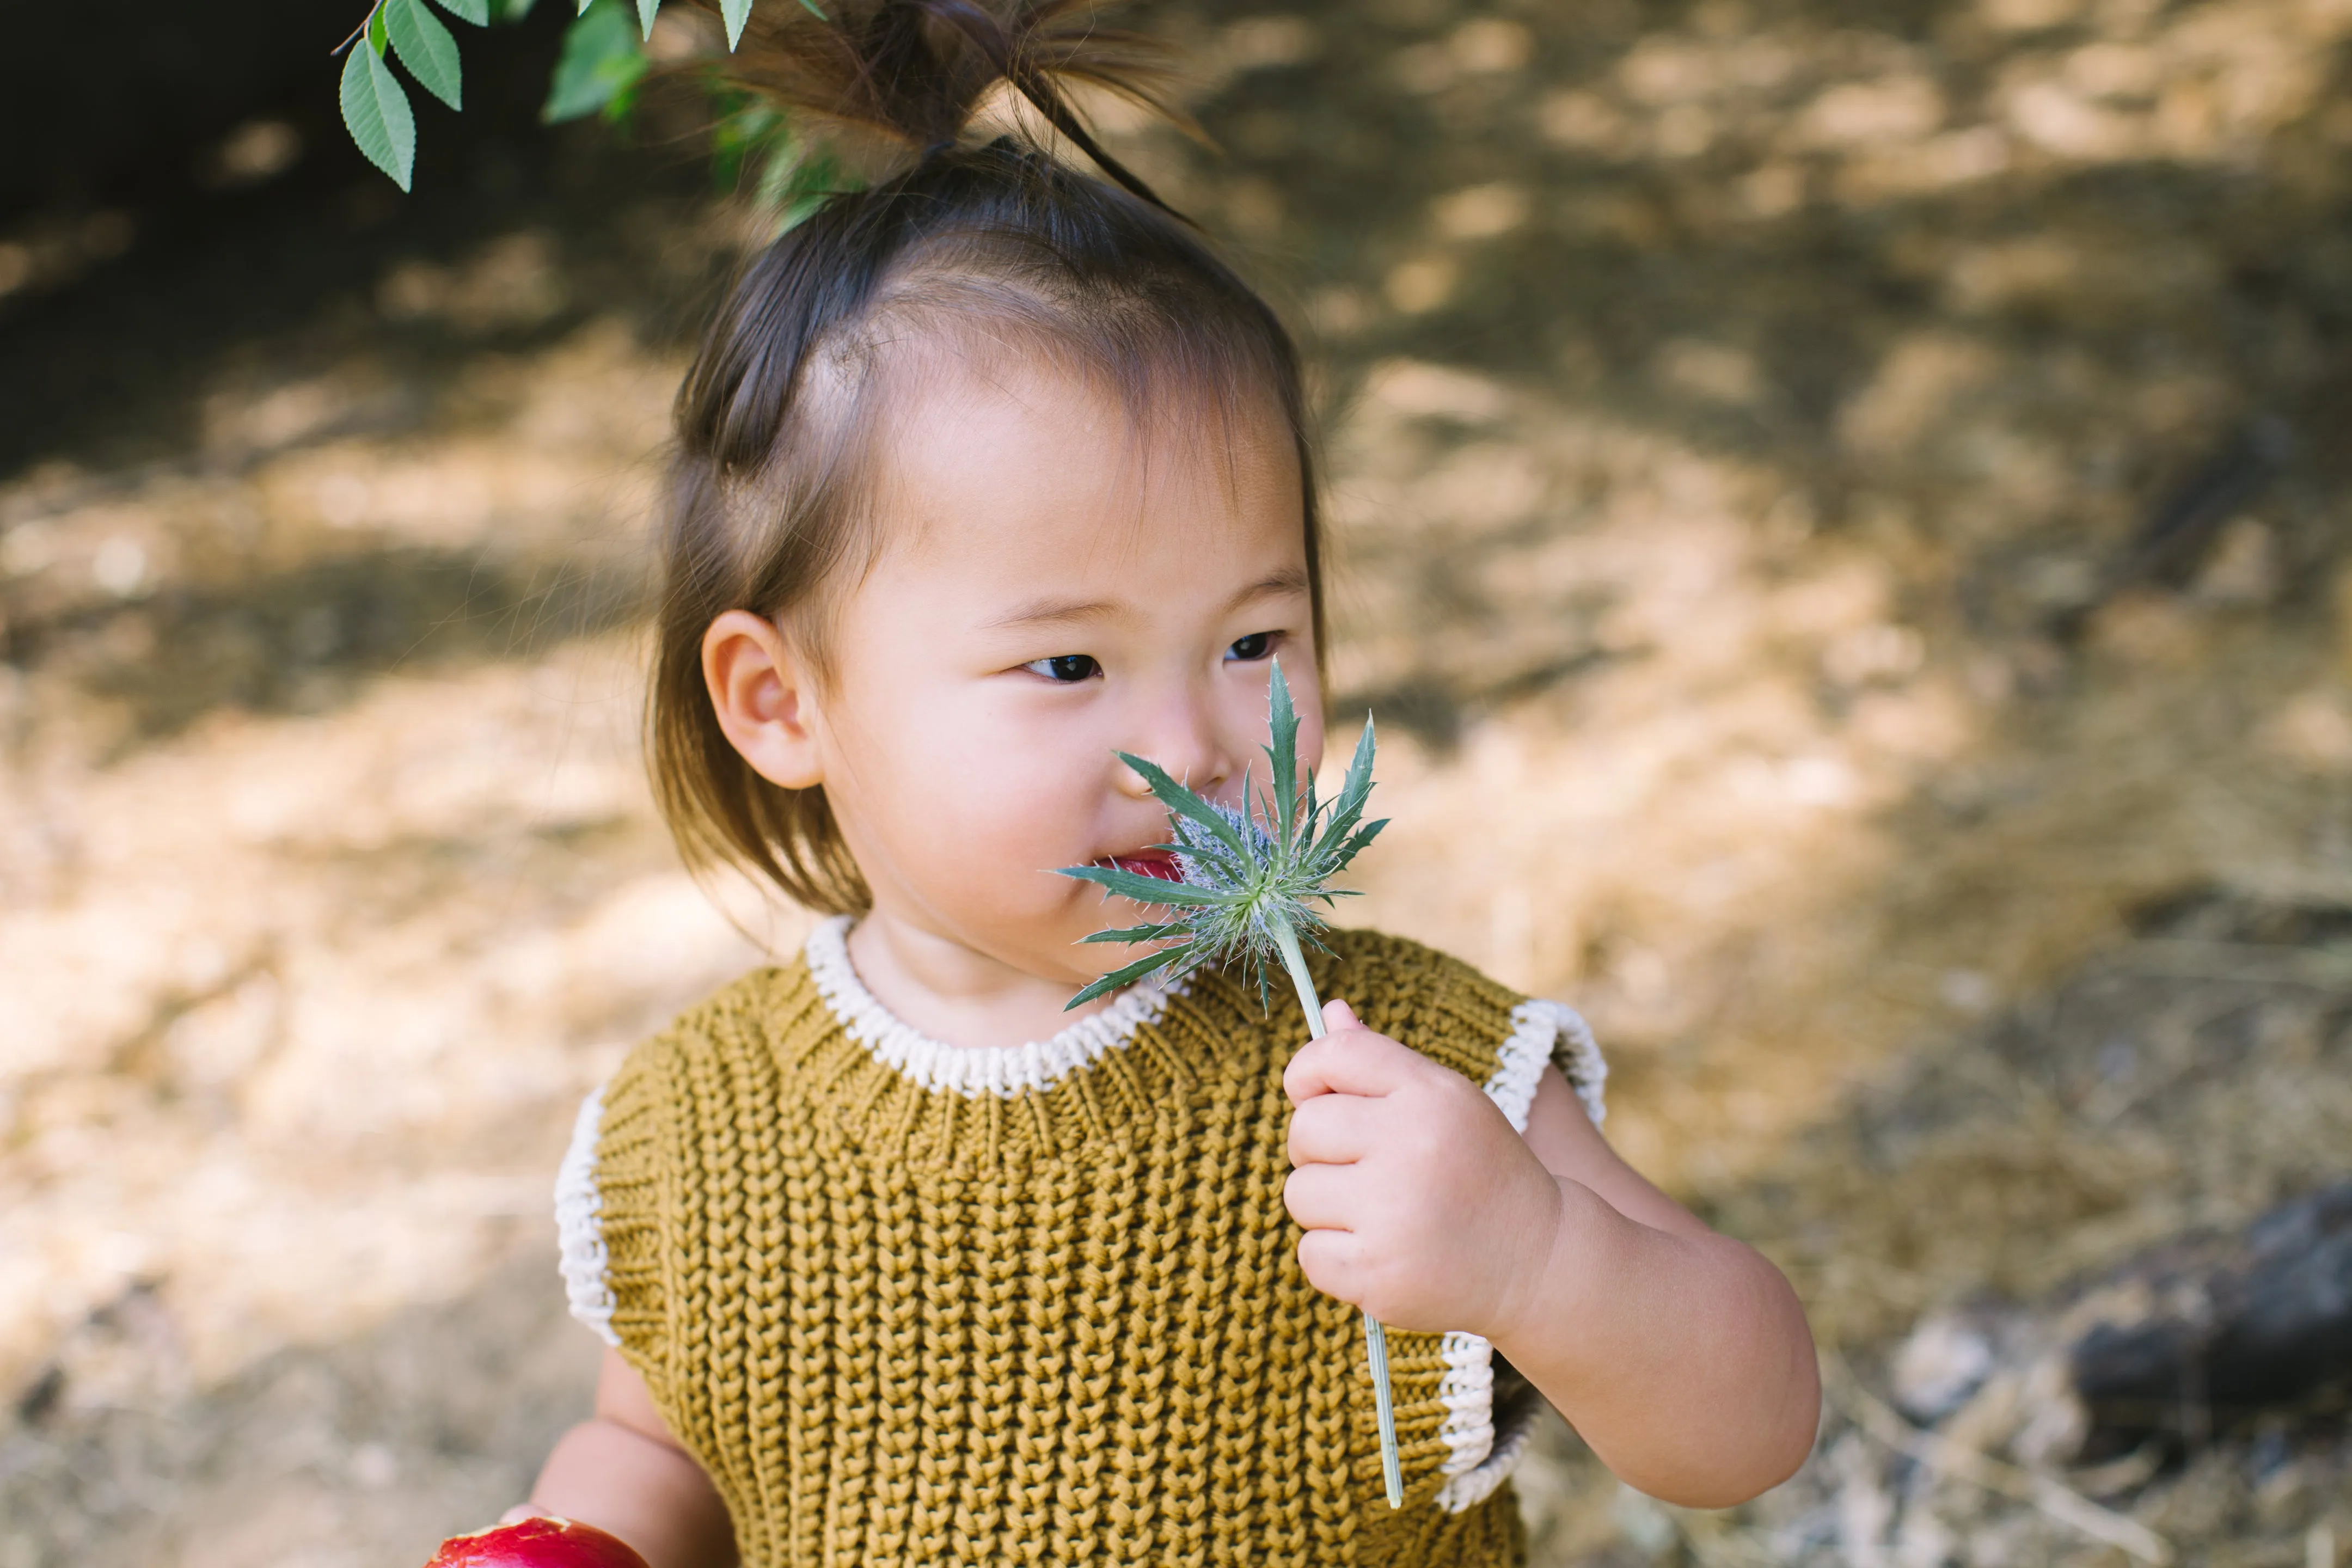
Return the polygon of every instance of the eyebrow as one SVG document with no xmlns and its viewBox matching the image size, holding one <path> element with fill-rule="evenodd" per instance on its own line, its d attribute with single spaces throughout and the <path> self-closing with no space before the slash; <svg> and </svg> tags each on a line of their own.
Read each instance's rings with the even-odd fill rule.
<svg viewBox="0 0 2352 1568">
<path fill-rule="evenodd" d="M 986 629 L 996 630 L 1087 623 L 1115 613 L 1119 606 L 1106 600 L 1045 599 L 1032 601 L 985 623 Z M 1255 600 L 1280 595 L 1308 592 L 1309 584 L 1307 574 L 1301 569 L 1282 569 L 1243 588 L 1229 599 L 1224 610 L 1228 613 Z"/>
<path fill-rule="evenodd" d="M 1003 616 L 992 618 L 984 624 L 985 628 L 992 630 L 1084 623 L 1098 619 L 1114 612 L 1117 606 L 1108 601 L 1053 600 L 1032 601 Z"/>
<path fill-rule="evenodd" d="M 1276 572 L 1242 589 L 1228 601 L 1227 611 L 1237 609 L 1256 599 L 1289 594 L 1305 594 L 1310 592 L 1310 581 L 1304 568 L 1286 568 Z"/>
</svg>

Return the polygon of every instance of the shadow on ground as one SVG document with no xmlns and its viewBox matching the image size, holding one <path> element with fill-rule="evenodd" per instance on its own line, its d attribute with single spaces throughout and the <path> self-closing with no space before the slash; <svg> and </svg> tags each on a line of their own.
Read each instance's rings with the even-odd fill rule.
<svg viewBox="0 0 2352 1568">
<path fill-rule="evenodd" d="M 1276 10 L 1224 1 L 1141 10 L 1201 63 L 1195 103 L 1222 155 L 1127 126 L 1118 144 L 1287 302 L 1313 346 L 1330 410 L 1336 689 L 1402 733 L 1382 782 L 1398 820 L 1368 873 L 1367 918 L 1457 951 L 1519 987 L 1574 997 L 1613 1051 L 1612 1136 L 1642 1164 L 1790 1268 L 1849 1383 L 1806 1474 L 1756 1510 L 1684 1516 L 1625 1497 L 1559 1432 L 1524 1482 L 1543 1563 L 2111 1563 L 2124 1548 L 2032 1501 L 2042 1481 L 2212 1563 L 2330 1563 L 2351 1539 L 2341 1414 L 2290 1415 L 2126 1468 L 2054 1458 L 1985 1404 L 1958 1440 L 2025 1479 L 2005 1492 L 1922 1458 L 1933 1432 L 1864 1419 L 1918 1325 L 1989 1294 L 2033 1311 L 2169 1234 L 2231 1225 L 2345 1171 L 2343 911 L 2352 908 L 2352 583 L 2340 562 L 2352 481 L 2352 13 L 2305 0 L 1495 4 L 1392 0 Z M 467 1179 L 493 1165 L 470 1132 L 508 1111 L 543 1131 L 688 977 L 745 961 L 700 928 L 625 763 L 561 772 L 583 713 L 634 719 L 635 690 L 582 676 L 640 603 L 638 535 L 689 308 L 742 237 L 677 151 L 529 134 L 527 115 L 473 143 L 436 119 L 416 201 L 401 204 L 312 122 L 295 174 L 182 215 L 36 213 L 0 237 L 26 257 L 121 250 L 0 297 L 1 913 L 48 1012 L 8 1016 L 32 1059 L 0 1063 L 0 1217 L 43 1278 L 0 1305 L 0 1369 L 21 1408 L 0 1447 L 0 1564 L 392 1561 L 506 1504 L 584 1388 L 588 1354 L 541 1261 L 433 1272 L 404 1298 L 320 1270 L 307 1349 L 180 1367 L 173 1326 L 280 1311 L 224 1269 L 143 1275 L 135 1246 L 182 1194 L 100 1180 L 118 1127 L 164 1128 L 199 1176 L 222 1148 L 289 1138 L 433 1241 L 446 1218 L 504 1259 L 537 1249 Z M 247 846 L 182 875 L 252 877 L 233 922 L 167 874 L 105 856 L 184 797 L 171 836 Z M 203 1089 L 131 1121 L 133 1042 Z M 284 1196 L 225 1182 L 204 1219 L 232 1230 Z M 457 1186 L 427 1203 L 408 1189 L 425 1145 Z M 268 1217 L 320 1244 L 346 1215 Z M 340 1089 L 380 1056 L 371 1114 Z"/>
<path fill-rule="evenodd" d="M 148 597 L 136 608 L 89 605 L 53 620 L 13 621 L 0 647 L 10 662 L 68 670 L 92 699 L 124 704 L 138 742 L 161 741 L 217 707 L 255 713 L 314 712 L 342 705 L 372 676 L 539 656 L 554 643 L 621 626 L 643 613 L 644 581 L 625 568 L 600 571 L 575 562 L 502 563 L 483 553 L 393 548 L 336 554 L 280 572 L 205 587 L 173 586 Z"/>
<path fill-rule="evenodd" d="M 348 1343 L 282 1351 L 216 1389 L 184 1388 L 162 1401 L 144 1378 L 132 1404 L 109 1408 L 109 1364 L 171 1363 L 170 1321 L 148 1290 L 135 1288 L 81 1323 L 19 1404 L 15 1427 L 0 1439 L 0 1512 L 13 1522 L 0 1544 L 8 1563 L 230 1564 L 281 1558 L 289 1541 L 310 1542 L 303 1563 L 324 1565 L 423 1562 L 443 1537 L 492 1519 L 523 1493 L 556 1435 L 586 1415 L 598 1347 L 563 1316 L 551 1254 L 516 1261 L 457 1300 L 401 1311 Z"/>
</svg>

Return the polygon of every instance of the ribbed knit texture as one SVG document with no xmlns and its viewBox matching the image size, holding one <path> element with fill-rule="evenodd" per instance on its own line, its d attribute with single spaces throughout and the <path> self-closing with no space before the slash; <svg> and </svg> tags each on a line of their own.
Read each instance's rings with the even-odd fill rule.
<svg viewBox="0 0 2352 1568">
<path fill-rule="evenodd" d="M 594 1170 L 613 1331 L 678 1438 L 698 1455 L 730 1509 L 746 1568 L 987 1564 L 1511 1564 L 1524 1557 L 1516 1506 L 1507 1484 L 1458 1513 L 1437 1507 L 1447 1457 L 1440 1336 L 1391 1333 L 1407 1507 L 1385 1507 L 1359 1314 L 1306 1283 L 1282 1197 L 1287 1111 L 1280 1075 L 1306 1032 L 1296 999 L 1205 973 L 1126 1042 L 1040 1092 L 963 1093 L 919 1085 L 847 1033 L 801 961 L 746 976 L 635 1050 L 604 1092 Z M 1485 1084 L 1521 999 L 1442 954 L 1372 933 L 1336 932 L 1317 977 L 1325 995 L 1348 997 L 1365 1023 Z"/>
</svg>

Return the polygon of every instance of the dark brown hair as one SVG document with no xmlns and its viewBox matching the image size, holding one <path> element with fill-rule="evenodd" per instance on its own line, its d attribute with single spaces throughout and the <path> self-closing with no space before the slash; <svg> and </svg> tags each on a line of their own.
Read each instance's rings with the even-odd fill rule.
<svg viewBox="0 0 2352 1568">
<path fill-rule="evenodd" d="M 1096 142 L 1059 85 L 1082 81 L 1156 105 L 1150 55 L 1139 39 L 1091 28 L 1081 0 L 828 0 L 823 20 L 791 4 L 758 7 L 731 72 L 796 118 L 896 155 L 900 171 L 864 189 L 834 195 L 746 265 L 715 313 L 678 395 L 649 716 L 649 757 L 656 799 L 689 865 L 737 865 L 821 912 L 859 912 L 870 900 L 821 788 L 784 789 L 761 777 L 721 732 L 701 668 L 701 638 L 716 616 L 740 608 L 772 617 L 823 675 L 828 610 L 872 558 L 876 537 L 868 494 L 877 429 L 893 389 L 915 384 L 943 341 L 1010 345 L 1106 381 L 1140 418 L 1172 394 L 1209 401 L 1228 418 L 1273 406 L 1292 432 L 1305 491 L 1306 552 L 1318 648 L 1323 638 L 1319 530 L 1307 405 L 1296 347 L 1276 317 L 1171 208 Z M 991 94 L 1009 89 L 1047 129 L 1040 140 L 1066 140 L 1108 179 L 1083 174 L 1022 135 L 967 146 L 961 139 Z"/>
</svg>

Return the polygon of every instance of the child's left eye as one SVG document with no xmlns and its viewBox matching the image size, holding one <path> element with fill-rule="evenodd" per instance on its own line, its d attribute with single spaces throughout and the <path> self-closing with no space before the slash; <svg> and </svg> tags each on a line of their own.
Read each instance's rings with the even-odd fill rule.
<svg viewBox="0 0 2352 1568">
<path fill-rule="evenodd" d="M 1265 658 L 1272 652 L 1276 635 L 1269 631 L 1249 635 L 1235 640 L 1227 650 L 1227 658 L 1237 661 L 1253 662 Z"/>
<path fill-rule="evenodd" d="M 1090 679 L 1101 673 L 1101 666 L 1091 655 L 1064 655 L 1028 662 L 1023 668 L 1057 683 L 1076 683 Z"/>
</svg>

